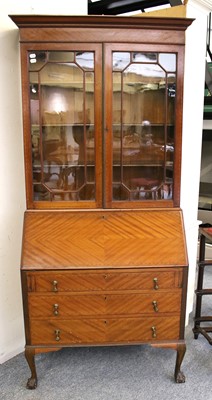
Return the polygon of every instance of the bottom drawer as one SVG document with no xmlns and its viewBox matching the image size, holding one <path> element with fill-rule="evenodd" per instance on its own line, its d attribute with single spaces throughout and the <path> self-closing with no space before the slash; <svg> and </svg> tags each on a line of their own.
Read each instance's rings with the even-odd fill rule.
<svg viewBox="0 0 212 400">
<path fill-rule="evenodd" d="M 90 318 L 66 320 L 30 320 L 31 344 L 34 345 L 47 345 L 56 344 L 61 345 L 88 344 L 93 345 L 97 344 L 118 343 L 131 343 L 148 342 L 156 340 L 175 340 L 179 339 L 180 321 L 180 316 L 175 316 L 171 317 L 141 318 L 125 317 L 127 318 L 97 318 L 99 319 Z"/>
</svg>

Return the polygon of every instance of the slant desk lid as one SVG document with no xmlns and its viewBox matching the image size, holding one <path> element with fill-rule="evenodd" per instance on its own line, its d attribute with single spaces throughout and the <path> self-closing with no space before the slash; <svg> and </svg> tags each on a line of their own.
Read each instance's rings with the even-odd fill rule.
<svg viewBox="0 0 212 400">
<path fill-rule="evenodd" d="M 65 269 L 114 267 L 118 268 L 147 266 L 188 266 L 183 222 L 181 210 L 177 209 L 156 210 L 119 210 L 113 211 L 109 210 L 91 211 L 29 211 L 25 212 L 22 253 L 22 269 L 51 269 L 56 268 Z"/>
</svg>

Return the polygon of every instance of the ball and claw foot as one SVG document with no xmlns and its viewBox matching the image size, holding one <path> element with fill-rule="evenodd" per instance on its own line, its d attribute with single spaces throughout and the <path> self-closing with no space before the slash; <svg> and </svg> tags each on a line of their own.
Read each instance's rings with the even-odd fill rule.
<svg viewBox="0 0 212 400">
<path fill-rule="evenodd" d="M 36 389 L 37 385 L 37 380 L 36 378 L 32 378 L 32 377 L 28 379 L 26 387 L 31 390 L 34 389 Z"/>
<path fill-rule="evenodd" d="M 175 379 L 176 383 L 185 383 L 185 374 L 184 376 L 183 372 L 180 371 L 176 374 Z"/>
</svg>

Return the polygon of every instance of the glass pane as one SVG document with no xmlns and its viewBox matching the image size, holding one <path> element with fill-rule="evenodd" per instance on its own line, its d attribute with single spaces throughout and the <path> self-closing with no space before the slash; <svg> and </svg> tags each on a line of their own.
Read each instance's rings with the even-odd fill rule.
<svg viewBox="0 0 212 400">
<path fill-rule="evenodd" d="M 85 96 L 86 106 L 85 104 L 86 112 L 86 124 L 94 124 L 94 73 L 92 72 L 86 72 L 85 75 L 85 92 L 86 98 Z"/>
<path fill-rule="evenodd" d="M 167 74 L 161 66 L 156 63 L 160 55 L 156 53 L 132 53 L 133 62 L 120 73 L 113 72 L 113 200 L 142 200 L 172 199 L 172 194 L 174 142 L 175 88 L 176 75 L 172 72 Z M 165 54 L 160 60 L 167 60 L 169 55 Z M 170 56 L 171 66 L 175 57 Z"/>
<path fill-rule="evenodd" d="M 94 134 L 94 72 L 84 72 L 76 63 L 72 62 L 75 58 L 80 60 L 79 53 L 69 52 L 48 52 L 50 62 L 45 63 L 39 72 L 30 72 L 30 103 L 31 121 L 33 166 L 34 200 L 62 201 L 95 200 L 95 160 L 94 153 L 95 149 Z M 92 53 L 83 53 L 89 56 L 89 61 L 94 58 Z"/>
<path fill-rule="evenodd" d="M 94 126 L 94 74 L 91 72 L 86 72 L 85 75 L 85 86 L 86 90 L 85 101 L 85 112 L 86 134 L 86 157 L 87 163 L 88 165 L 92 165 L 94 168 L 95 160 L 95 147 Z M 93 183 L 94 181 L 94 176 L 92 179 Z"/>
<path fill-rule="evenodd" d="M 48 59 L 49 61 L 58 62 L 74 62 L 74 52 L 70 52 L 56 51 L 50 51 L 52 52 L 48 52 Z"/>
<path fill-rule="evenodd" d="M 122 115 L 121 110 L 121 73 L 117 72 L 114 72 L 113 75 L 113 114 L 112 116 L 113 120 L 113 124 L 120 124 Z"/>
<path fill-rule="evenodd" d="M 42 51 L 31 51 L 33 52 L 29 52 L 29 71 L 35 71 L 33 70 L 39 71 L 45 64 L 47 59 L 47 55 L 46 52 Z"/>
<path fill-rule="evenodd" d="M 37 201 L 49 201 L 51 200 L 51 196 L 50 192 L 46 189 L 44 185 L 40 184 L 35 184 L 34 187 L 34 200 Z"/>
<path fill-rule="evenodd" d="M 133 53 L 132 58 L 133 62 L 141 62 L 156 63 L 157 61 L 157 53 L 144 53 L 138 52 L 140 53 Z"/>
<path fill-rule="evenodd" d="M 131 123 L 142 124 L 142 121 L 148 121 L 152 124 L 164 122 L 165 114 L 165 72 L 158 65 L 146 64 L 136 64 L 132 63 L 123 73 L 123 89 L 124 93 L 123 102 L 123 107 L 128 110 L 128 117 L 126 118 L 126 122 Z"/>
<path fill-rule="evenodd" d="M 94 68 L 94 53 L 92 52 L 85 52 L 81 53 L 77 53 L 76 56 L 76 60 L 77 64 L 79 64 L 83 69 L 88 70 L 93 70 Z"/>
<path fill-rule="evenodd" d="M 40 182 L 40 139 L 39 116 L 40 111 L 39 98 L 38 74 L 37 72 L 32 72 L 29 74 L 30 86 L 30 110 L 31 128 L 31 132 L 32 154 L 32 160 L 34 173 L 33 180 L 39 182 Z"/>
<path fill-rule="evenodd" d="M 160 53 L 159 56 L 159 64 L 168 72 L 175 72 L 176 70 L 176 54 L 166 53 Z"/>
<path fill-rule="evenodd" d="M 168 105 L 167 103 L 168 109 L 168 123 L 170 124 L 174 124 L 175 122 L 175 105 L 176 87 L 176 75 L 174 74 L 168 74 L 167 77 L 168 94 L 167 99 Z"/>
<path fill-rule="evenodd" d="M 130 53 L 128 52 L 114 52 L 113 55 L 113 69 L 114 71 L 118 71 L 122 70 L 127 67 L 127 66 L 130 62 Z"/>
</svg>

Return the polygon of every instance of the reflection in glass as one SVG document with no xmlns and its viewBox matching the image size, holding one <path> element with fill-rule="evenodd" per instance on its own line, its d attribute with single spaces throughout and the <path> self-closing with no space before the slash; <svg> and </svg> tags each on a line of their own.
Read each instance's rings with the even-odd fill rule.
<svg viewBox="0 0 212 400">
<path fill-rule="evenodd" d="M 172 199 L 173 173 L 174 147 L 174 126 L 175 90 L 176 74 L 172 71 L 176 70 L 176 54 L 148 53 L 127 53 L 116 53 L 114 54 L 113 91 L 113 200 L 141 200 Z M 123 66 L 122 71 L 116 72 L 116 63 L 119 59 L 119 69 Z M 125 60 L 133 59 L 131 63 L 127 65 Z M 121 54 L 125 55 L 122 63 Z M 161 66 L 157 61 L 160 60 Z"/>
<path fill-rule="evenodd" d="M 138 52 L 132 54 L 132 61 L 135 62 L 141 62 L 156 63 L 157 61 L 157 53 L 153 53 L 147 52 L 144 53 Z"/>
<path fill-rule="evenodd" d="M 168 74 L 167 75 L 167 110 L 168 116 L 167 116 L 169 125 L 170 124 L 174 124 L 175 114 L 175 106 L 176 88 L 176 74 L 170 73 Z"/>
<path fill-rule="evenodd" d="M 47 59 L 47 55 L 46 52 L 40 51 L 31 51 L 33 52 L 29 52 L 29 58 L 28 56 L 29 64 L 28 62 L 29 67 L 29 71 L 33 71 L 34 70 L 39 71 L 45 64 Z"/>
<path fill-rule="evenodd" d="M 130 62 L 130 53 L 128 52 L 114 52 L 113 55 L 113 71 L 119 71 L 124 69 Z"/>
<path fill-rule="evenodd" d="M 34 200 L 41 201 L 72 201 L 85 200 L 90 201 L 95 199 L 95 162 L 94 153 L 95 149 L 94 132 L 94 54 L 90 52 L 81 53 L 56 51 L 49 52 L 36 53 L 36 62 L 32 63 L 33 67 L 29 73 L 32 152 L 34 195 Z M 33 59 L 32 52 L 28 55 Z"/>
<path fill-rule="evenodd" d="M 94 68 L 94 53 L 92 52 L 84 52 L 80 53 L 76 53 L 76 60 L 77 64 L 83 68 L 85 70 L 93 70 Z"/>
<path fill-rule="evenodd" d="M 51 51 L 49 52 L 48 53 L 48 61 L 59 62 L 74 62 L 74 52 L 66 51 L 68 52 L 60 51 Z"/>
<path fill-rule="evenodd" d="M 168 72 L 176 72 L 176 54 L 168 53 L 160 53 L 159 56 L 159 64 Z"/>
</svg>

